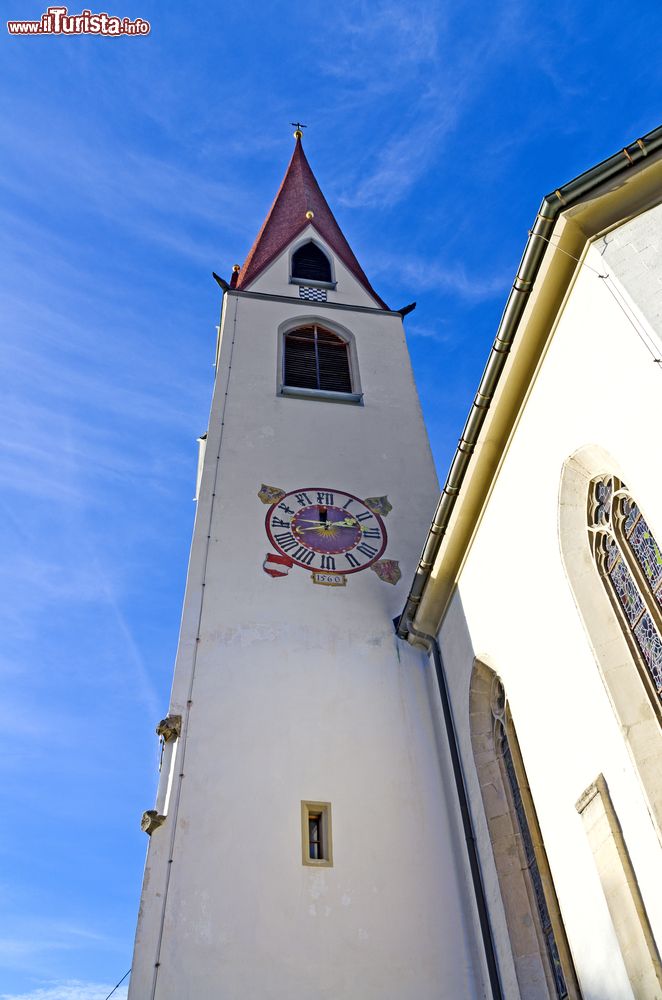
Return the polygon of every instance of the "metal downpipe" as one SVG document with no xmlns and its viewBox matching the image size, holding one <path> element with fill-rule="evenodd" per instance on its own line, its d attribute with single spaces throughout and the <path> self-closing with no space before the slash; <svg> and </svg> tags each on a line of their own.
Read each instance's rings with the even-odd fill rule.
<svg viewBox="0 0 662 1000">
<path fill-rule="evenodd" d="M 411 633 L 425 645 L 432 654 L 438 686 L 458 802 L 460 811 L 471 877 L 491 991 L 492 1000 L 505 1000 L 500 977 L 498 963 L 474 831 L 453 716 L 445 671 L 440 649 L 436 638 L 412 628 Z"/>
</svg>

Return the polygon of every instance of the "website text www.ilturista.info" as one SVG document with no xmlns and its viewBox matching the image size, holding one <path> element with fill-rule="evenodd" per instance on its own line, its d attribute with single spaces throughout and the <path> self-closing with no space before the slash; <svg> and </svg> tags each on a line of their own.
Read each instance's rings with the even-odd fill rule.
<svg viewBox="0 0 662 1000">
<path fill-rule="evenodd" d="M 67 6 L 49 7 L 38 21 L 29 20 L 7 21 L 8 32 L 12 35 L 81 34 L 91 34 L 111 37 L 143 35 L 149 34 L 151 29 L 150 22 L 140 18 L 133 19 L 115 16 L 102 12 L 95 14 L 89 9 L 84 9 L 80 14 L 69 14 Z"/>
</svg>

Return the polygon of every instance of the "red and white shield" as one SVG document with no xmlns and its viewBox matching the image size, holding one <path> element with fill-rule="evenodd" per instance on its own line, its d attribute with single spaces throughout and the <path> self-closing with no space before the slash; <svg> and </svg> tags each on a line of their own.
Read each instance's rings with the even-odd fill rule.
<svg viewBox="0 0 662 1000">
<path fill-rule="evenodd" d="M 294 565 L 293 561 L 286 555 L 271 553 L 267 553 L 263 565 L 264 572 L 275 578 L 287 576 L 290 568 Z"/>
</svg>

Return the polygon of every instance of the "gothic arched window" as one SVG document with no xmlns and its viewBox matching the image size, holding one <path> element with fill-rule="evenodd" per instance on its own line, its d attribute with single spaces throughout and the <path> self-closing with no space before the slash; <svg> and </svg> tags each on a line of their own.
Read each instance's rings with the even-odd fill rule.
<svg viewBox="0 0 662 1000">
<path fill-rule="evenodd" d="M 590 537 L 594 556 L 604 583 L 635 656 L 643 681 L 653 701 L 662 698 L 662 553 L 636 502 L 623 483 L 614 476 L 604 476 L 592 481 L 590 486 L 588 512 Z"/>
<path fill-rule="evenodd" d="M 470 713 L 472 745 L 512 951 L 520 998 L 524 1000 L 578 1000 L 581 996 L 534 804 L 504 688 L 499 677 L 483 663 L 475 660 L 470 689 Z"/>
<path fill-rule="evenodd" d="M 352 383 L 348 343 L 336 333 L 315 324 L 309 326 L 301 327 L 286 333 L 283 339 L 283 386 L 352 394 Z"/>
<path fill-rule="evenodd" d="M 327 256 L 314 242 L 310 241 L 298 248 L 292 255 L 291 272 L 293 278 L 332 283 L 331 265 Z"/>
</svg>

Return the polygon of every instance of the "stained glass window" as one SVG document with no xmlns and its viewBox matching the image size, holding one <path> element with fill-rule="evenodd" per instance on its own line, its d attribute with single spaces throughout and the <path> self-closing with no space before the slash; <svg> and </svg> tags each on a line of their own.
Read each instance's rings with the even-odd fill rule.
<svg viewBox="0 0 662 1000">
<path fill-rule="evenodd" d="M 662 559 L 662 553 L 639 507 L 622 482 L 614 477 L 606 476 L 591 483 L 589 506 L 589 530 L 594 553 L 609 593 L 620 612 L 620 618 L 637 651 L 645 669 L 645 675 L 652 684 L 658 696 L 662 698 Z"/>
</svg>

